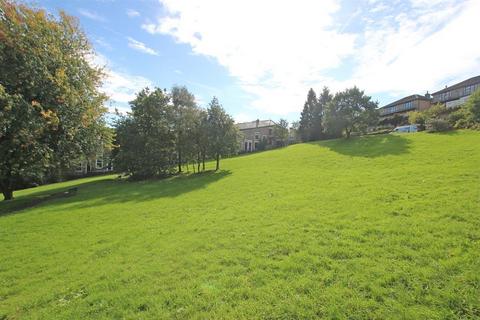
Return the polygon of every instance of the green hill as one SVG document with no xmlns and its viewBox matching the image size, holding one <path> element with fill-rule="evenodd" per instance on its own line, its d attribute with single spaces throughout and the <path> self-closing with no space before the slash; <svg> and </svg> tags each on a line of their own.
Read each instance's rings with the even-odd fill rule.
<svg viewBox="0 0 480 320">
<path fill-rule="evenodd" d="M 222 160 L 222 172 L 177 177 L 160 181 L 128 182 L 112 176 L 91 178 L 45 186 L 17 192 L 14 203 L 0 203 L 0 319 L 80 319 L 108 318 L 151 319 L 223 319 L 261 318 L 278 319 L 336 318 L 363 319 L 472 319 L 480 316 L 480 132 L 456 131 L 446 134 L 387 135 L 295 145 L 282 149 Z M 67 189 L 77 185 L 78 193 L 72 197 L 45 201 L 32 208 L 15 211 L 15 206 L 26 205 L 43 195 Z"/>
</svg>

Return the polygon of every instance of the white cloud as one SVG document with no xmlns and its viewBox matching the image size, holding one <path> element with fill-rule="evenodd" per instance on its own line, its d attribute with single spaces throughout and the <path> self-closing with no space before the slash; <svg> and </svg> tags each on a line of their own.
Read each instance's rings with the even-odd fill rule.
<svg viewBox="0 0 480 320">
<path fill-rule="evenodd" d="M 236 123 L 240 123 L 252 121 L 252 116 L 251 114 L 243 113 L 238 113 L 233 116 L 234 120 Z"/>
<path fill-rule="evenodd" d="M 131 9 L 127 9 L 126 13 L 130 18 L 131 16 L 131 18 L 140 16 L 140 13 L 138 11 Z"/>
<path fill-rule="evenodd" d="M 160 54 L 155 50 L 146 46 L 145 44 L 130 37 L 127 37 L 128 41 L 128 45 L 129 47 L 141 52 L 152 55 L 154 55 L 158 56 Z"/>
<path fill-rule="evenodd" d="M 336 90 L 357 84 L 369 94 L 383 93 L 410 94 L 439 88 L 440 83 L 449 79 L 460 79 L 480 69 L 480 42 L 472 40 L 472 36 L 480 27 L 480 19 L 476 18 L 480 10 L 480 1 L 436 0 L 389 1 L 375 0 L 366 1 L 361 9 L 357 1 L 352 1 L 357 10 L 352 10 L 345 21 L 335 19 L 342 10 L 339 0 L 258 1 L 254 0 L 233 1 L 211 0 L 160 0 L 167 13 L 155 22 L 142 25 L 143 29 L 152 34 L 170 35 L 179 42 L 189 44 L 195 54 L 213 57 L 235 77 L 246 92 L 254 96 L 252 106 L 262 112 L 283 115 L 301 110 L 308 88 L 313 87 L 317 90 L 326 85 Z M 337 79 L 335 71 L 338 67 L 350 69 L 345 80 Z M 353 31 L 345 32 L 347 24 Z"/>
<path fill-rule="evenodd" d="M 78 9 L 78 11 L 81 15 L 93 20 L 100 22 L 104 22 L 106 21 L 105 17 L 102 16 L 96 13 L 97 12 L 90 11 L 86 9 Z"/>
<path fill-rule="evenodd" d="M 144 88 L 147 87 L 153 88 L 154 86 L 150 80 L 144 77 L 136 75 L 132 75 L 126 72 L 121 71 L 114 67 L 110 61 L 104 56 L 100 54 L 96 54 L 90 57 L 91 64 L 98 67 L 104 68 L 105 75 L 105 79 L 101 90 L 110 98 L 110 103 L 107 103 L 111 113 L 113 112 L 115 107 L 121 108 L 134 99 L 137 93 Z"/>
<path fill-rule="evenodd" d="M 416 93 L 423 93 L 427 90 L 438 90 L 442 88 L 445 80 L 461 80 L 480 70 L 480 42 L 472 41 L 471 32 L 480 29 L 480 20 L 477 13 L 480 12 L 480 1 L 465 2 L 436 0 L 438 1 L 414 0 L 411 4 L 416 8 L 408 14 L 402 13 L 397 14 L 394 19 L 385 19 L 374 22 L 364 30 L 365 44 L 359 48 L 359 54 L 358 65 L 349 82 L 357 84 L 371 92 L 395 92 L 400 95 Z"/>
</svg>

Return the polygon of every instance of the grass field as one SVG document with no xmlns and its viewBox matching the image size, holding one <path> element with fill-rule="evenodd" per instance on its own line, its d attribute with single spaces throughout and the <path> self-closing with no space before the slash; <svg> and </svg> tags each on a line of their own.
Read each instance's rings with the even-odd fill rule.
<svg viewBox="0 0 480 320">
<path fill-rule="evenodd" d="M 312 318 L 351 319 L 480 319 L 480 132 L 457 131 L 446 134 L 387 135 L 295 145 L 282 149 L 222 160 L 222 172 L 177 177 L 161 181 L 129 182 L 110 176 L 84 179 L 16 192 L 15 203 L 0 203 L 0 295 L 0 319 L 94 319 L 98 318 L 155 319 L 308 319 Z M 79 188 L 77 196 L 42 203 L 33 208 L 14 212 L 15 206 L 42 195 L 75 186 Z"/>
</svg>

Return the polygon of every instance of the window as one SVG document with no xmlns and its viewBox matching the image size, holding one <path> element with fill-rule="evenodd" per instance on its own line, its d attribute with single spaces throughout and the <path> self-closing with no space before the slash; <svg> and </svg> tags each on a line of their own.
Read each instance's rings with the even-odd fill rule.
<svg viewBox="0 0 480 320">
<path fill-rule="evenodd" d="M 255 134 L 255 140 L 259 140 L 260 134 L 261 133 L 257 132 Z"/>
<path fill-rule="evenodd" d="M 404 109 L 407 110 L 412 109 L 413 107 L 413 101 L 411 101 L 406 103 L 405 102 Z"/>
<path fill-rule="evenodd" d="M 269 135 L 272 135 L 273 131 L 272 128 L 269 128 L 269 129 L 268 133 L 269 131 Z"/>
<path fill-rule="evenodd" d="M 464 88 L 464 93 L 465 95 L 469 95 L 474 91 L 474 87 L 476 86 L 473 85 L 471 85 Z"/>
<path fill-rule="evenodd" d="M 96 168 L 99 169 L 103 168 L 103 159 L 96 159 Z"/>
</svg>

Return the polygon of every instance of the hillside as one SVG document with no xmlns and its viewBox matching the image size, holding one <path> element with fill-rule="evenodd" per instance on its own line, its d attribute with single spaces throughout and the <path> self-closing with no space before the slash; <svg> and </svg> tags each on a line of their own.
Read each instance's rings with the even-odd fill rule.
<svg viewBox="0 0 480 320">
<path fill-rule="evenodd" d="M 264 318 L 287 319 L 324 318 L 377 319 L 396 318 L 413 319 L 480 318 L 480 132 L 458 131 L 445 134 L 387 135 L 295 145 L 282 149 L 222 160 L 220 172 L 178 177 L 160 181 L 128 182 L 112 176 L 89 178 L 16 192 L 16 204 L 27 203 L 38 196 L 78 186 L 78 194 L 69 198 L 47 201 L 28 209 L 13 212 L 15 203 L 0 205 L 0 319 L 48 318 L 75 319 L 115 318 L 218 319 Z"/>
</svg>

